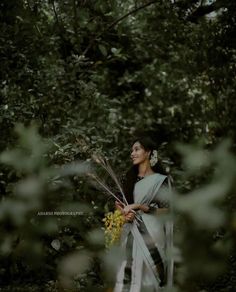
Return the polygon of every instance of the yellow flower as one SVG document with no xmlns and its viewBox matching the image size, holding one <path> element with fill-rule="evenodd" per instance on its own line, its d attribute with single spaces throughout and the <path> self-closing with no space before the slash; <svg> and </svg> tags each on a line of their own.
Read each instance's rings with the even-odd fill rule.
<svg viewBox="0 0 236 292">
<path fill-rule="evenodd" d="M 122 229 L 124 222 L 125 224 L 125 219 L 123 214 L 122 214 L 120 210 L 115 210 L 114 212 L 110 212 L 106 214 L 104 219 L 103 220 L 105 227 L 105 233 L 104 231 L 105 237 L 105 244 L 106 248 L 112 247 L 110 246 L 119 242 Z"/>
</svg>

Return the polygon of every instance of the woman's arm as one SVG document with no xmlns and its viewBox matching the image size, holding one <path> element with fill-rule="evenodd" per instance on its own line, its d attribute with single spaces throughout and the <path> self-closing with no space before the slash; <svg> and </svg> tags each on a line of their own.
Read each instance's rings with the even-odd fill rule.
<svg viewBox="0 0 236 292">
<path fill-rule="evenodd" d="M 143 204 L 132 204 L 125 206 L 123 209 L 124 214 L 127 214 L 133 210 L 140 210 L 146 213 L 150 213 L 155 212 L 160 213 L 164 213 L 168 211 L 168 207 L 156 207 L 150 206 Z"/>
<path fill-rule="evenodd" d="M 144 205 L 140 205 L 139 207 L 139 211 L 140 210 L 146 213 L 150 213 L 163 214 L 167 213 L 169 209 L 167 208 L 169 207 L 155 207 Z"/>
<path fill-rule="evenodd" d="M 169 204 L 166 200 L 160 199 L 162 200 L 157 200 L 148 205 L 146 204 L 139 204 L 135 203 L 131 204 L 125 206 L 123 203 L 123 205 L 117 202 L 116 203 L 116 208 L 121 210 L 122 212 L 125 216 L 130 213 L 135 213 L 136 210 L 140 210 L 144 212 L 145 213 L 149 213 L 164 214 L 168 212 L 169 208 Z M 162 186 L 161 185 L 160 191 L 165 191 L 168 187 L 168 183 L 165 181 Z"/>
<path fill-rule="evenodd" d="M 164 210 L 168 210 L 168 208 L 153 207 L 151 206 L 140 204 L 132 204 L 128 205 L 123 208 L 123 212 L 126 214 L 127 214 L 133 210 L 135 211 L 136 210 L 140 210 L 146 213 L 147 213 L 158 210 L 158 209 L 162 209 L 162 211 Z"/>
</svg>

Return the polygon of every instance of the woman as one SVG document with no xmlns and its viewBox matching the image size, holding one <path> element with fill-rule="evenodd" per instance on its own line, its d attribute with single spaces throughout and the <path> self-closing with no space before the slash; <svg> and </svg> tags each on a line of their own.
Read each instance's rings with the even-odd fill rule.
<svg viewBox="0 0 236 292">
<path fill-rule="evenodd" d="M 133 165 L 126 175 L 123 186 L 128 205 L 123 205 L 120 203 L 116 202 L 116 208 L 119 208 L 124 214 L 126 221 L 122 230 L 121 241 L 125 256 L 120 265 L 118 270 L 114 292 L 125 291 L 130 291 L 134 292 L 143 291 L 159 291 L 162 286 L 166 285 L 166 283 L 171 284 L 172 272 L 173 264 L 167 260 L 166 252 L 172 241 L 172 237 L 170 237 L 172 230 L 170 223 L 164 222 L 158 218 L 158 213 L 168 212 L 168 205 L 165 201 L 160 199 L 160 194 L 164 192 L 168 187 L 168 179 L 157 160 L 155 148 L 152 141 L 148 138 L 138 138 L 133 143 L 131 156 Z"/>
</svg>

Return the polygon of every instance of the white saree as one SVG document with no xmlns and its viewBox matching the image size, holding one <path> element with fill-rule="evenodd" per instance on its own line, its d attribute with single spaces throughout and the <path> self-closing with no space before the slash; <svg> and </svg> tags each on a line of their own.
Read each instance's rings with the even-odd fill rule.
<svg viewBox="0 0 236 292">
<path fill-rule="evenodd" d="M 167 256 L 168 250 L 172 249 L 173 233 L 173 224 L 170 222 L 164 222 L 155 214 L 138 211 L 138 217 L 142 220 L 135 220 L 131 223 L 125 223 L 122 232 L 121 241 L 122 249 L 124 249 L 124 257 L 119 267 L 115 285 L 114 292 L 121 292 L 125 291 L 129 292 L 150 291 L 161 291 L 161 287 L 165 285 L 172 286 L 173 268 L 173 261 Z M 145 177 L 136 183 L 134 189 L 134 203 L 144 204 L 155 208 L 160 208 L 160 191 L 164 186 L 167 176 L 156 173 Z"/>
</svg>

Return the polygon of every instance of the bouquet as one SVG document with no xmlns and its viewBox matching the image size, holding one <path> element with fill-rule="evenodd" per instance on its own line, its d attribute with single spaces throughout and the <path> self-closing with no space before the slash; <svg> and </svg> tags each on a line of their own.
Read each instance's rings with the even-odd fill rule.
<svg viewBox="0 0 236 292">
<path fill-rule="evenodd" d="M 103 220 L 105 224 L 105 244 L 106 248 L 108 248 L 114 244 L 118 243 L 119 242 L 122 229 L 123 225 L 125 222 L 125 218 L 121 211 L 117 209 L 114 212 L 110 212 L 106 214 L 104 219 Z"/>
<path fill-rule="evenodd" d="M 108 212 L 103 220 L 105 227 L 105 245 L 108 249 L 112 245 L 118 243 L 121 235 L 122 227 L 125 222 L 125 217 L 121 210 L 118 209 L 113 212 Z M 108 161 L 100 155 L 96 154 L 92 154 L 92 159 L 104 169 L 108 173 L 115 183 L 122 197 L 122 200 L 107 186 L 105 182 L 101 180 L 98 176 L 92 173 L 88 173 L 87 175 L 97 182 L 107 194 L 111 196 L 118 202 L 123 206 L 128 205 L 128 203 L 120 183 L 118 179 L 110 165 Z"/>
</svg>

